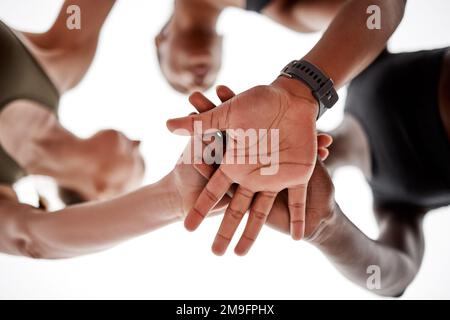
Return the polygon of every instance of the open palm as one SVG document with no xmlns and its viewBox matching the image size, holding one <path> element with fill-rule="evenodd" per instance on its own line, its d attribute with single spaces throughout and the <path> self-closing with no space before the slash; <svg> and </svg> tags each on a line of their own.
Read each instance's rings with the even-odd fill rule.
<svg viewBox="0 0 450 320">
<path fill-rule="evenodd" d="M 305 209 L 307 186 L 315 165 L 317 146 L 314 108 L 310 107 L 311 101 L 306 99 L 294 98 L 282 89 L 272 86 L 258 86 L 232 98 L 218 107 L 204 113 L 167 121 L 170 131 L 179 133 L 178 129 L 183 129 L 190 134 L 194 134 L 194 124 L 200 121 L 203 131 L 209 130 L 226 131 L 228 136 L 226 151 L 224 159 L 202 192 L 185 220 L 185 226 L 190 230 L 196 229 L 203 219 L 234 183 L 239 184 L 227 210 L 215 242 L 215 252 L 220 254 L 225 251 L 246 211 L 250 208 L 250 215 L 244 232 L 235 250 L 238 255 L 247 253 L 265 222 L 278 192 L 288 188 L 291 234 L 296 239 L 301 239 L 304 234 Z M 254 141 L 249 143 L 242 137 L 250 130 L 256 130 L 256 149 Z M 267 159 L 272 160 L 268 164 Z"/>
</svg>

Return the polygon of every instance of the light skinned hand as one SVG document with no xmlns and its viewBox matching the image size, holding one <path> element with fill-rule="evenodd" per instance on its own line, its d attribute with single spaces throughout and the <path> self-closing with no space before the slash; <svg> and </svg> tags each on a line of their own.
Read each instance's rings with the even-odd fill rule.
<svg viewBox="0 0 450 320">
<path fill-rule="evenodd" d="M 183 221 L 194 205 L 196 200 L 212 175 L 219 165 L 210 165 L 203 162 L 195 164 L 195 154 L 191 152 L 194 143 L 194 139 L 198 139 L 204 147 L 210 144 L 220 143 L 216 140 L 206 141 L 200 136 L 196 136 L 191 138 L 183 153 L 174 169 L 170 174 L 170 178 L 172 179 L 175 192 L 182 203 L 178 205 Z M 195 107 L 198 112 L 205 112 L 217 107 L 200 93 L 197 92 L 192 94 L 189 98 L 190 103 Z M 213 207 L 212 214 L 223 212 L 228 205 L 231 199 L 227 194 Z M 221 101 L 225 101 L 233 97 L 234 93 L 227 88 L 221 87 L 217 87 L 217 94 Z M 188 157 L 187 161 L 183 161 L 183 157 Z"/>
</svg>

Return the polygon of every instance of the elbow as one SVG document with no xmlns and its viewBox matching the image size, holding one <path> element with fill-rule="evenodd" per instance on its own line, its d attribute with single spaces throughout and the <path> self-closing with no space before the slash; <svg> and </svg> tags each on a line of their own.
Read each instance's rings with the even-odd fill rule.
<svg viewBox="0 0 450 320">
<path fill-rule="evenodd" d="M 24 219 L 27 221 L 21 221 L 16 228 L 16 235 L 13 240 L 15 249 L 18 255 L 29 258 L 38 260 L 49 259 L 57 259 L 59 258 L 54 250 L 43 241 L 41 237 L 36 234 L 33 230 L 33 224 L 35 220 L 33 217 L 29 217 L 29 219 Z"/>
<path fill-rule="evenodd" d="M 415 278 L 418 272 L 419 267 L 415 265 L 411 259 L 405 259 L 406 264 L 401 265 L 400 268 L 401 272 L 399 273 L 395 272 L 396 276 L 391 277 L 387 276 L 388 279 L 384 282 L 379 290 L 375 290 L 374 293 L 381 296 L 385 297 L 396 298 L 401 298 L 404 294 Z"/>
<path fill-rule="evenodd" d="M 382 292 L 377 292 L 378 295 L 383 297 L 392 298 L 400 298 L 403 296 L 410 284 L 410 283 L 406 284 L 403 284 L 399 286 L 394 286 L 391 288 L 387 288 L 387 290 L 383 290 Z"/>
<path fill-rule="evenodd" d="M 33 236 L 32 234 L 28 233 L 21 232 L 21 233 L 14 242 L 15 242 L 16 251 L 17 251 L 19 255 L 29 258 L 38 260 L 49 259 L 54 258 L 49 250 L 44 249 L 44 246 L 38 238 Z"/>
</svg>

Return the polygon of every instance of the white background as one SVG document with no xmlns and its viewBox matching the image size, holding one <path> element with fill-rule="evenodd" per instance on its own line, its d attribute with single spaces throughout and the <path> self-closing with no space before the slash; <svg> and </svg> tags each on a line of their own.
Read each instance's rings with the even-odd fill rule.
<svg viewBox="0 0 450 320">
<path fill-rule="evenodd" d="M 64 261 L 37 261 L 0 255 L 0 298 L 127 298 L 164 299 L 169 298 L 190 299 L 301 299 L 324 298 L 378 298 L 345 280 L 318 251 L 306 243 L 294 241 L 266 227 L 250 254 L 244 258 L 235 257 L 231 252 L 222 258 L 216 257 L 209 250 L 220 221 L 217 217 L 207 221 L 193 234 L 186 232 L 180 224 L 173 225 L 100 254 Z M 142 0 L 123 0 L 118 2 L 105 26 L 96 59 L 89 73 L 79 87 L 63 97 L 61 108 L 62 123 L 80 136 L 87 136 L 100 129 L 110 127 L 122 130 L 130 136 L 144 141 L 143 148 L 148 168 L 145 184 L 155 182 L 171 170 L 187 139 L 170 135 L 164 124 L 168 118 L 187 114 L 191 109 L 185 97 L 172 91 L 160 75 L 152 40 L 169 15 L 173 0 L 146 1 Z M 224 64 L 218 82 L 230 85 L 237 93 L 254 85 L 270 82 L 288 61 L 301 57 L 317 41 L 320 35 L 299 35 L 275 24 L 263 17 L 239 10 L 227 10 L 220 22 L 220 31 L 225 35 Z M 426 252 L 421 271 L 403 298 L 450 298 L 450 213 L 448 207 L 429 214 L 425 222 Z M 390 43 L 394 51 L 412 50 L 448 46 L 450 42 L 450 0 L 410 0 L 404 21 Z M 371 211 L 371 196 L 362 176 L 354 169 L 344 168 L 335 177 L 338 200 L 344 212 L 368 235 L 375 236 L 377 230 Z M 62 0 L 0 0 L 0 18 L 16 28 L 40 33 L 50 26 L 60 7 Z M 48 189 L 47 183 L 34 179 L 29 179 L 18 186 L 22 198 L 32 202 L 35 189 Z M 343 89 L 340 104 L 322 120 L 319 127 L 327 129 L 338 123 L 342 115 Z"/>
</svg>

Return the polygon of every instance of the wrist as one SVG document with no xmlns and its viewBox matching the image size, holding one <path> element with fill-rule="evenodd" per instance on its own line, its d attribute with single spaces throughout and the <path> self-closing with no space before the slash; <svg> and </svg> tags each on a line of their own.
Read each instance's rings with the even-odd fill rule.
<svg viewBox="0 0 450 320">
<path fill-rule="evenodd" d="M 319 245 L 324 243 L 328 239 L 331 237 L 334 227 L 337 223 L 336 219 L 339 213 L 339 207 L 335 201 L 332 201 L 330 207 L 325 211 L 320 214 L 321 218 L 319 218 L 317 223 L 308 230 L 306 230 L 305 235 L 305 240 L 315 245 Z"/>
<path fill-rule="evenodd" d="M 185 219 L 185 214 L 183 208 L 183 203 L 182 198 L 177 188 L 176 184 L 176 180 L 174 176 L 172 171 L 166 176 L 158 182 L 159 187 L 165 190 L 164 198 L 167 203 L 167 212 L 170 217 L 175 220 L 179 220 L 181 221 Z"/>
<path fill-rule="evenodd" d="M 307 110 L 308 110 L 316 116 L 318 112 L 319 108 L 318 100 L 313 96 L 312 91 L 308 86 L 299 80 L 283 76 L 279 76 L 271 85 L 275 87 L 283 90 L 287 95 L 291 101 L 298 102 L 303 106 L 307 106 Z"/>
</svg>

